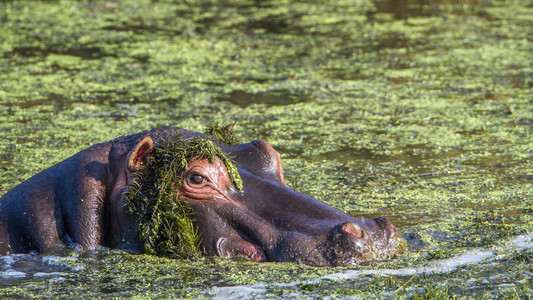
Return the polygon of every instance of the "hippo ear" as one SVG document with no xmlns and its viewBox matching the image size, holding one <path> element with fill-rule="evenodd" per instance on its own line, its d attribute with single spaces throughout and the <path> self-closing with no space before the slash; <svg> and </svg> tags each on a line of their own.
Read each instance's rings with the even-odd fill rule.
<svg viewBox="0 0 533 300">
<path fill-rule="evenodd" d="M 129 154 L 128 157 L 128 167 L 130 171 L 139 171 L 142 165 L 147 161 L 148 155 L 152 150 L 154 146 L 153 141 L 151 137 L 147 136 L 141 140 Z"/>
</svg>

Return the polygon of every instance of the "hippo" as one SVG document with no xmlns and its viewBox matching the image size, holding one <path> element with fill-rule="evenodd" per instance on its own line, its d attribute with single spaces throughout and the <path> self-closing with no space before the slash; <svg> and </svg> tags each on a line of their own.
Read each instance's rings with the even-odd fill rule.
<svg viewBox="0 0 533 300">
<path fill-rule="evenodd" d="M 199 237 L 199 245 L 203 255 L 227 258 L 243 258 L 259 262 L 291 262 L 315 266 L 348 266 L 370 260 L 391 258 L 401 251 L 400 234 L 386 217 L 371 219 L 354 218 L 324 203 L 290 189 L 285 181 L 279 153 L 266 140 L 255 140 L 249 143 L 237 144 L 227 143 L 210 135 L 198 133 L 175 127 L 164 127 L 125 136 L 92 146 L 24 181 L 0 198 L 0 255 L 34 252 L 41 253 L 62 245 L 69 244 L 85 249 L 104 247 L 120 249 L 133 253 L 145 253 L 145 247 L 139 235 L 138 218 L 126 207 L 124 197 L 136 175 L 150 159 L 151 152 L 170 134 L 178 134 L 185 139 L 198 138 L 209 139 L 235 163 L 242 187 L 236 185 L 226 164 L 220 156 L 191 158 L 172 186 L 175 194 L 186 203 L 193 213 L 193 222 Z"/>
</svg>

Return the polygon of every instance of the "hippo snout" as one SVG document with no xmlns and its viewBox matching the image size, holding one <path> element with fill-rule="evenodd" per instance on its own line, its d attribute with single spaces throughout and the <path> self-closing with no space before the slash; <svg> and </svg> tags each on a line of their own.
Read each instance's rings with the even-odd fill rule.
<svg viewBox="0 0 533 300">
<path fill-rule="evenodd" d="M 365 261 L 377 259 L 384 259 L 392 257 L 400 251 L 400 236 L 396 228 L 390 222 L 387 218 L 379 218 L 371 220 L 356 220 L 343 223 L 336 226 L 329 232 L 326 250 L 324 257 L 327 262 L 332 266 L 345 266 L 358 264 Z"/>
<path fill-rule="evenodd" d="M 379 251 L 378 258 L 383 259 L 391 258 L 397 253 L 401 252 L 402 248 L 400 244 L 401 237 L 397 229 L 390 221 L 387 217 L 381 217 L 370 220 L 370 224 L 376 224 L 377 228 L 372 227 L 373 238 L 375 242 L 375 246 L 377 247 Z"/>
<path fill-rule="evenodd" d="M 324 258 L 333 266 L 344 266 L 357 264 L 361 262 L 378 258 L 378 253 L 371 237 L 361 226 L 353 222 L 346 222 L 335 227 L 329 232 L 328 239 L 329 244 Z"/>
</svg>

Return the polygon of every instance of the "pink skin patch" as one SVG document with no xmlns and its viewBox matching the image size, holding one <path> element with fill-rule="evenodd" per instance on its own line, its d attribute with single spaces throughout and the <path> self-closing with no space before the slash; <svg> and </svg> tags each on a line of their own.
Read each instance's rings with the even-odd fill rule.
<svg viewBox="0 0 533 300">
<path fill-rule="evenodd" d="M 217 240 L 217 251 L 219 256 L 223 258 L 244 257 L 257 262 L 263 262 L 267 259 L 265 254 L 261 247 L 250 242 L 243 240 L 231 240 L 227 238 L 222 237 Z"/>
</svg>

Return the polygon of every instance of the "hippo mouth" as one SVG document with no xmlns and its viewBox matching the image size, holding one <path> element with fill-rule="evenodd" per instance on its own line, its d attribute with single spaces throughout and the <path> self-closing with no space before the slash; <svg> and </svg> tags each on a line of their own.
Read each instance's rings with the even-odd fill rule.
<svg viewBox="0 0 533 300">
<path fill-rule="evenodd" d="M 224 237 L 220 237 L 217 242 L 216 248 L 218 253 L 217 254 L 222 258 L 229 258 L 242 257 L 254 261 L 259 262 L 263 262 L 270 261 L 266 253 L 260 245 L 244 240 L 237 241 L 229 238 Z"/>
</svg>

